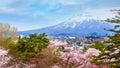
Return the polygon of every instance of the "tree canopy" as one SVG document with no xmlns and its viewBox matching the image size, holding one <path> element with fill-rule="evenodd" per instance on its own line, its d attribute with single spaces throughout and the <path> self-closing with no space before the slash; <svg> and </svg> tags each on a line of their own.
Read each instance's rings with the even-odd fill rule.
<svg viewBox="0 0 120 68">
<path fill-rule="evenodd" d="M 103 42 L 103 43 L 105 47 L 103 47 L 103 49 L 100 55 L 95 57 L 93 57 L 91 62 L 92 62 L 99 65 L 107 65 L 112 67 L 113 68 L 120 68 L 120 32 L 119 25 L 117 25 L 117 28 L 115 25 L 115 29 L 110 30 L 112 29 L 109 30 L 114 32 L 116 33 L 112 36 L 108 36 L 109 39 L 108 40 Z M 118 15 L 114 17 L 116 18 L 114 18 L 105 20 L 108 22 L 116 23 L 120 23 L 120 10 L 115 10 L 113 11 L 117 12 Z M 95 47 L 94 46 L 96 45 L 96 47 L 98 43 L 93 46 L 94 49 Z M 97 46 L 102 46 L 100 45 L 99 45 Z"/>
</svg>

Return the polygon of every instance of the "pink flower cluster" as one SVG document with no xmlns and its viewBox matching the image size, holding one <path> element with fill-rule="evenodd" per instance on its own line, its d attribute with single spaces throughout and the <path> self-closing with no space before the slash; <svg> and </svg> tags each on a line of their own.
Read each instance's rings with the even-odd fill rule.
<svg viewBox="0 0 120 68">
<path fill-rule="evenodd" d="M 84 68 L 89 68 L 91 64 L 89 61 L 89 57 L 92 56 L 98 56 L 100 52 L 100 51 L 97 50 L 93 48 L 88 49 L 85 53 L 83 53 L 80 51 L 79 50 L 75 50 L 70 52 L 64 53 L 61 57 L 61 58 L 63 61 L 67 61 L 69 63 L 67 64 L 74 63 L 75 63 L 76 67 L 77 68 L 86 67 Z"/>
<path fill-rule="evenodd" d="M 94 64 L 92 64 L 90 68 L 111 68 L 109 66 L 105 66 L 105 65 L 98 66 Z"/>
<path fill-rule="evenodd" d="M 51 44 L 47 47 L 52 48 L 56 48 L 62 46 L 67 46 L 67 44 L 62 42 L 58 40 L 51 40 L 50 43 Z"/>
<path fill-rule="evenodd" d="M 111 68 L 107 66 L 98 66 L 94 64 L 93 64 L 89 61 L 90 59 L 90 57 L 94 56 L 98 56 L 100 53 L 100 51 L 94 48 L 90 48 L 85 52 L 82 51 L 77 49 L 74 49 L 73 46 L 67 46 L 68 44 L 62 42 L 57 40 L 53 40 L 51 41 L 50 42 L 50 46 L 49 47 L 56 49 L 61 46 L 62 46 L 66 49 L 64 50 L 68 50 L 70 51 L 67 51 L 63 52 L 61 56 L 60 55 L 61 61 L 57 63 L 55 63 L 57 64 L 51 67 L 51 68 Z M 71 50 L 69 50 L 70 48 Z M 72 64 L 72 67 L 71 66 Z"/>
<path fill-rule="evenodd" d="M 100 53 L 100 51 L 94 48 L 89 48 L 85 53 L 86 56 L 98 56 Z"/>
<path fill-rule="evenodd" d="M 1 68 L 5 66 L 10 60 L 12 58 L 8 55 L 8 51 L 0 48 L 0 66 Z"/>
</svg>

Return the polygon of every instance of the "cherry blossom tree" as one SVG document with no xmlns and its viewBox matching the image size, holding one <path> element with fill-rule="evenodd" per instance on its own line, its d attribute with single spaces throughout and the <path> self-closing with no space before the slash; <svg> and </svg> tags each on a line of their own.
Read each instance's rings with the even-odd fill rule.
<svg viewBox="0 0 120 68">
<path fill-rule="evenodd" d="M 74 46 L 68 46 L 69 44 L 64 43 L 58 40 L 54 40 L 50 41 L 50 46 L 48 47 L 53 48 L 53 50 L 56 56 L 58 56 L 61 60 L 58 62 L 53 66 L 50 68 L 111 68 L 107 66 L 98 66 L 90 62 L 92 56 L 99 56 L 100 52 L 100 51 L 94 48 L 90 48 L 86 51 L 85 52 L 81 50 L 77 49 L 74 49 Z"/>
</svg>

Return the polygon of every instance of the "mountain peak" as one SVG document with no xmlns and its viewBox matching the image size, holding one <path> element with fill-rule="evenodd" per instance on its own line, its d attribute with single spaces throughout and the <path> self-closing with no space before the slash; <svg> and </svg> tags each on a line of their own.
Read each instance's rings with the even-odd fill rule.
<svg viewBox="0 0 120 68">
<path fill-rule="evenodd" d="M 103 23 L 103 22 L 97 19 L 88 18 L 84 18 L 76 17 L 74 18 L 70 18 L 55 26 L 55 28 L 61 27 L 68 28 L 72 28 L 72 29 L 77 27 L 81 25 L 82 24 L 87 24 L 85 25 L 90 24 L 92 24 L 90 25 L 95 24 L 99 24 Z M 105 22 L 104 21 L 104 23 L 105 23 Z"/>
<path fill-rule="evenodd" d="M 63 36 L 65 35 L 70 36 L 68 35 L 73 36 L 77 36 L 75 35 L 80 36 L 89 36 L 93 35 L 100 36 L 106 36 L 106 34 L 114 34 L 110 32 L 103 29 L 110 29 L 114 28 L 114 26 L 115 24 L 105 22 L 97 19 L 93 19 L 87 18 L 88 19 L 76 18 L 71 18 L 67 20 L 66 20 L 63 22 L 56 25 L 40 29 L 28 31 L 23 33 L 30 33 L 28 34 L 33 33 L 43 33 L 44 32 L 48 34 L 49 35 L 58 35 L 56 36 L 60 35 L 64 35 Z"/>
</svg>

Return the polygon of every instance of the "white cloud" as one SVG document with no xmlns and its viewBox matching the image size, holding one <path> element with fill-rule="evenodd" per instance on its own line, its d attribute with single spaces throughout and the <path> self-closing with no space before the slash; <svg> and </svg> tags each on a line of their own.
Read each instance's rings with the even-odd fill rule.
<svg viewBox="0 0 120 68">
<path fill-rule="evenodd" d="M 40 0 L 40 4 L 44 4 L 42 5 L 46 4 L 50 5 L 48 7 L 48 9 L 53 9 L 57 7 L 55 6 L 61 5 L 62 6 L 66 6 L 79 4 L 80 3 L 75 0 Z"/>
<path fill-rule="evenodd" d="M 63 5 L 71 5 L 79 3 L 75 0 L 43 0 L 41 1 L 44 5 L 44 3 L 47 3 L 51 5 L 54 5 L 59 3 Z"/>
<path fill-rule="evenodd" d="M 36 18 L 40 16 L 45 16 L 45 13 L 41 11 L 36 11 L 33 13 L 31 13 L 31 16 L 34 18 Z"/>
<path fill-rule="evenodd" d="M 10 13 L 15 12 L 15 9 L 13 8 L 11 8 L 8 6 L 16 0 L 2 0 L 0 3 L 0 13 Z"/>
<path fill-rule="evenodd" d="M 8 7 L 10 8 L 6 7 L 1 7 L 0 9 L 0 13 L 12 13 L 16 12 L 16 9 L 12 8 Z"/>
<path fill-rule="evenodd" d="M 23 10 L 15 8 L 7 7 L 1 7 L 0 9 L 0 13 L 3 14 L 12 14 L 20 16 L 27 16 L 25 15 L 29 16 L 32 14 L 28 11 Z"/>
<path fill-rule="evenodd" d="M 26 5 L 30 5 L 33 2 L 33 0 L 26 0 L 26 1 L 25 0 L 20 0 L 20 1 L 19 0 L 4 0 L 0 2 L 0 13 L 7 13 L 7 14 L 17 14 L 17 15 L 25 15 L 31 13 L 28 11 L 28 8 L 25 7 Z M 17 4 L 19 4 L 17 5 Z M 20 6 L 22 6 L 20 7 Z M 19 6 L 18 5 L 19 5 Z"/>
<path fill-rule="evenodd" d="M 14 2 L 16 0 L 3 0 L 1 1 L 0 2 L 0 8 L 3 7 L 8 7 L 9 5 L 10 4 Z"/>
<path fill-rule="evenodd" d="M 114 9 L 119 9 L 120 7 L 114 7 L 110 8 L 105 8 L 91 9 L 86 9 L 84 13 L 84 16 L 89 17 L 91 17 L 96 18 L 96 17 L 100 19 L 102 19 L 111 18 L 115 16 L 115 14 L 114 14 L 109 10 Z"/>
</svg>

